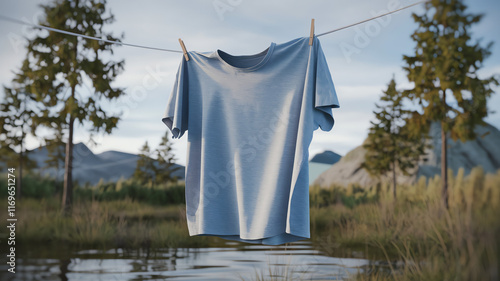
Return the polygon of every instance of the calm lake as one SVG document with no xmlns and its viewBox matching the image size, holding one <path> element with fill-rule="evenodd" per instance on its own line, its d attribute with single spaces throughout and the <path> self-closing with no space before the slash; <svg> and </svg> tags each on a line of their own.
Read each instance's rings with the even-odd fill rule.
<svg viewBox="0 0 500 281">
<path fill-rule="evenodd" d="M 256 245 L 227 241 L 223 247 L 211 248 L 173 248 L 155 249 L 155 251 L 114 249 L 102 250 L 95 249 L 75 250 L 52 246 L 51 247 L 39 246 L 17 253 L 16 274 L 6 273 L 7 266 L 2 263 L 2 280 L 86 280 L 90 281 L 105 280 L 258 280 L 319 280 L 343 280 L 359 271 L 363 272 L 375 268 L 382 270 L 387 269 L 387 263 L 383 261 L 371 261 L 363 258 L 341 257 L 335 257 L 329 256 L 313 247 L 310 241 L 292 243 L 287 245 L 277 246 Z M 363 256 L 360 252 L 342 250 L 342 256 Z"/>
</svg>

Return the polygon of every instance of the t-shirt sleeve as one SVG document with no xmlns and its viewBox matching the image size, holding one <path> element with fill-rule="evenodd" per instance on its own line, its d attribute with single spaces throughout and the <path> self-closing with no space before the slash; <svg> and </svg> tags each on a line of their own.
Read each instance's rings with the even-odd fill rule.
<svg viewBox="0 0 500 281">
<path fill-rule="evenodd" d="M 189 111 L 188 102 L 188 90 L 187 63 L 183 57 L 178 69 L 173 89 L 169 98 L 165 112 L 162 119 L 163 123 L 170 129 L 173 138 L 180 138 L 188 128 L 188 109 Z"/>
<path fill-rule="evenodd" d="M 330 131 L 334 126 L 333 108 L 338 108 L 340 107 L 334 85 L 325 56 L 322 50 L 320 42 L 315 36 L 314 38 L 313 47 L 313 51 L 315 62 L 314 73 L 315 71 L 314 94 L 314 121 L 317 127 L 318 126 L 324 131 Z"/>
</svg>

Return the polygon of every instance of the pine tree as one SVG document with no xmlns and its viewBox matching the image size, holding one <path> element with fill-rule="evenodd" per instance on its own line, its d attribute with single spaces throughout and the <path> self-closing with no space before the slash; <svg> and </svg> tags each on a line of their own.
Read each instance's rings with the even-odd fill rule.
<svg viewBox="0 0 500 281">
<path fill-rule="evenodd" d="M 403 108 L 403 97 L 401 92 L 396 89 L 396 83 L 394 77 L 390 82 L 386 91 L 384 91 L 381 99 L 381 104 L 375 104 L 378 111 L 374 111 L 376 122 L 371 121 L 367 142 L 363 145 L 366 150 L 365 160 L 362 165 L 372 176 L 379 176 L 392 172 L 393 194 L 394 199 L 397 199 L 396 188 L 397 179 L 395 171 L 399 170 L 405 175 L 410 175 L 411 171 L 417 163 L 420 156 L 424 154 L 425 144 L 425 137 L 422 135 L 414 135 L 409 131 L 405 120 L 409 118 L 411 112 Z"/>
<path fill-rule="evenodd" d="M 138 182 L 142 184 L 153 184 L 155 180 L 155 168 L 154 159 L 151 158 L 152 154 L 147 140 L 140 151 L 135 170 L 132 177 Z"/>
<path fill-rule="evenodd" d="M 18 72 L 12 82 L 12 88 L 4 87 L 5 98 L 0 104 L 0 124 L 1 128 L 0 135 L 0 162 L 5 164 L 9 167 L 17 167 L 18 175 L 16 178 L 16 198 L 21 199 L 23 172 L 25 168 L 29 170 L 36 167 L 36 162 L 30 159 L 25 144 L 26 137 L 30 134 L 35 135 L 36 129 L 33 124 L 33 120 L 36 115 L 34 108 L 35 101 L 33 96 L 29 91 L 22 76 Z"/>
<path fill-rule="evenodd" d="M 413 112 L 413 117 L 410 123 L 412 130 L 428 131 L 430 122 L 437 121 L 441 123 L 441 162 L 442 196 L 444 207 L 448 209 L 447 156 L 447 133 L 455 140 L 459 139 L 463 142 L 476 137 L 474 130 L 475 125 L 484 124 L 483 118 L 487 115 L 487 99 L 492 93 L 491 84 L 498 85 L 498 81 L 493 76 L 483 79 L 478 77 L 477 72 L 482 66 L 483 61 L 490 55 L 491 42 L 484 48 L 478 42 L 471 42 L 470 27 L 475 23 L 479 22 L 482 16 L 466 13 L 466 7 L 461 0 L 432 0 L 425 4 L 425 13 L 421 15 L 412 14 L 418 27 L 411 37 L 416 43 L 414 56 L 403 56 L 407 66 L 404 67 L 409 81 L 414 83 L 414 88 L 405 91 L 405 95 L 416 103 L 421 108 Z"/>
<path fill-rule="evenodd" d="M 156 158 L 155 173 L 155 183 L 157 184 L 161 183 L 176 182 L 178 177 L 172 176 L 174 172 L 180 168 L 175 166 L 175 157 L 172 151 L 172 145 L 169 139 L 169 134 L 167 130 L 164 136 L 163 136 L 158 148 L 155 151 Z"/>
<path fill-rule="evenodd" d="M 62 212 L 67 215 L 72 208 L 72 199 L 73 179 L 72 175 L 73 163 L 73 136 L 76 122 L 82 125 L 92 125 L 91 131 L 110 133 L 117 125 L 120 117 L 109 114 L 102 106 L 103 101 L 110 101 L 119 97 L 124 93 L 122 89 L 110 86 L 123 69 L 124 62 L 104 61 L 103 57 L 108 53 L 113 54 L 112 44 L 44 30 L 45 34 L 28 40 L 27 55 L 22 67 L 23 74 L 30 82 L 30 91 L 44 106 L 35 122 L 52 129 L 55 123 L 65 129 L 67 137 L 65 152 L 65 169 L 62 202 Z M 104 31 L 103 28 L 114 21 L 114 16 L 107 12 L 105 0 L 57 0 L 49 4 L 41 5 L 45 15 L 39 24 L 55 28 L 105 39 L 119 41 L 119 39 Z"/>
</svg>

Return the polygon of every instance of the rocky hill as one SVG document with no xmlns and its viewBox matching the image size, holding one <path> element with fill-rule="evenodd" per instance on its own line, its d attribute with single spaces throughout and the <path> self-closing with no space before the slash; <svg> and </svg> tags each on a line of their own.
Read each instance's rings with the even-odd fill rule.
<svg viewBox="0 0 500 281">
<path fill-rule="evenodd" d="M 477 166 L 482 166 L 485 172 L 490 173 L 496 172 L 500 167 L 500 131 L 492 125 L 487 124 L 486 126 L 480 126 L 476 127 L 477 139 L 463 143 L 460 140 L 454 141 L 448 137 L 448 167 L 456 173 L 460 167 L 463 167 L 466 175 L 470 173 L 471 169 Z M 361 168 L 361 164 L 364 160 L 365 150 L 361 145 L 350 151 L 336 163 L 317 177 L 313 184 L 326 187 L 333 184 L 346 185 L 350 183 L 357 183 L 363 186 L 368 186 L 378 181 L 371 177 L 365 169 Z M 431 138 L 430 142 L 434 147 L 427 150 L 426 161 L 422 160 L 418 166 L 417 172 L 412 176 L 407 177 L 402 175 L 398 175 L 398 183 L 410 183 L 414 182 L 421 176 L 432 177 L 437 174 L 440 174 L 441 152 L 440 125 L 435 122 L 431 127 L 429 134 Z"/>
</svg>

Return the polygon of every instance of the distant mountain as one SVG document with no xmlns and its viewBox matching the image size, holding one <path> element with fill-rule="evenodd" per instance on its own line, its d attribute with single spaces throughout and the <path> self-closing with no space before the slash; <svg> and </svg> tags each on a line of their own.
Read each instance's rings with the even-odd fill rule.
<svg viewBox="0 0 500 281">
<path fill-rule="evenodd" d="M 341 155 L 331 151 L 324 151 L 324 152 L 316 154 L 310 161 L 311 162 L 326 164 L 330 164 L 331 165 L 339 161 L 341 157 Z"/>
<path fill-rule="evenodd" d="M 99 154 L 95 154 L 82 142 L 74 144 L 73 157 L 73 179 L 82 184 L 86 183 L 93 184 L 98 183 L 102 178 L 104 182 L 115 182 L 121 178 L 129 179 L 133 174 L 139 155 L 117 151 L 107 151 Z M 58 179 L 62 180 L 64 175 L 64 162 L 60 163 L 60 169 L 48 168 L 44 162 L 48 157 L 47 147 L 43 146 L 29 152 L 30 158 L 38 162 L 39 170 L 42 174 L 47 174 Z M 185 171 L 185 166 L 177 165 L 179 168 L 173 175 L 183 180 Z"/>
<path fill-rule="evenodd" d="M 341 157 L 340 155 L 334 152 L 330 151 L 324 151 L 313 156 L 309 162 L 309 184 L 311 185 L 318 176 L 330 168 L 332 164 L 338 162 Z"/>
<path fill-rule="evenodd" d="M 488 124 L 485 126 L 480 126 L 476 127 L 477 139 L 463 143 L 459 140 L 455 141 L 448 137 L 448 167 L 456 174 L 459 168 L 463 167 L 466 175 L 470 173 L 471 169 L 477 166 L 482 166 L 486 173 L 493 173 L 500 169 L 500 131 L 492 125 Z M 329 186 L 333 184 L 346 185 L 350 183 L 357 183 L 363 186 L 368 186 L 378 181 L 370 177 L 367 171 L 360 167 L 364 160 L 365 150 L 362 145 L 355 148 L 349 152 L 336 163 L 318 177 L 313 184 L 323 186 Z M 398 174 L 398 183 L 414 183 L 420 176 L 431 177 L 440 174 L 441 153 L 440 124 L 435 122 L 431 127 L 429 134 L 431 138 L 430 141 L 434 148 L 427 150 L 426 161 L 422 160 L 418 165 L 418 169 L 415 175 L 409 177 Z"/>
</svg>

